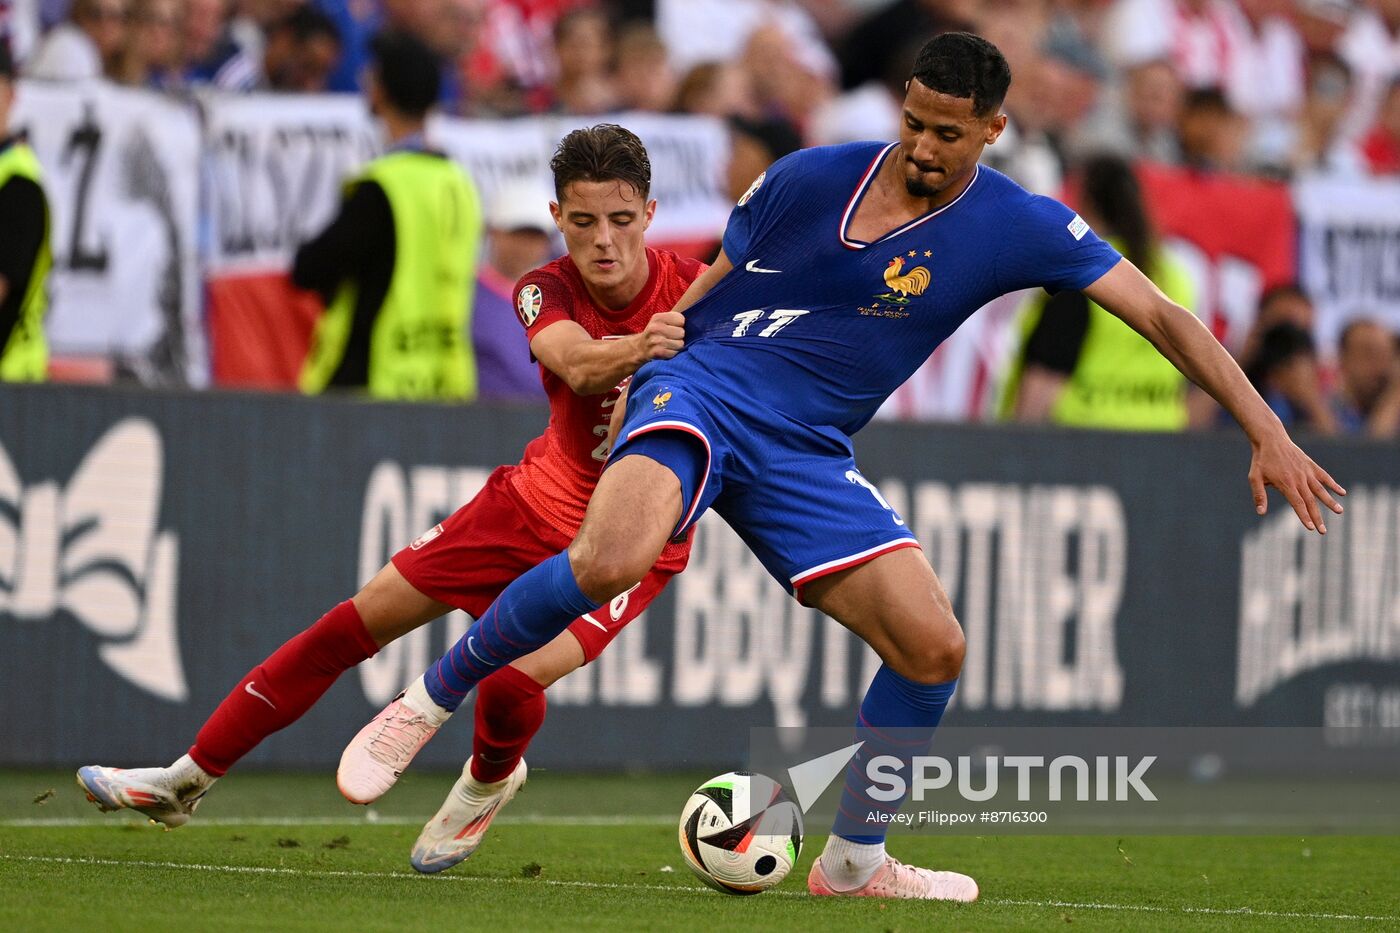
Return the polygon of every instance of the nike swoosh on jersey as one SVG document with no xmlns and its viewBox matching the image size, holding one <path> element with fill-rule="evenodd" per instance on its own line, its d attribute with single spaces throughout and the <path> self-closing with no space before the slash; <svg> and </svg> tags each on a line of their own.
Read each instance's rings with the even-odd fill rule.
<svg viewBox="0 0 1400 933">
<path fill-rule="evenodd" d="M 275 710 L 277 708 L 273 702 L 264 695 L 255 689 L 251 681 L 245 684 L 245 692 L 261 700 Z"/>
<path fill-rule="evenodd" d="M 757 266 L 757 260 L 751 260 L 745 265 L 745 269 L 750 272 L 759 273 L 780 274 L 782 270 L 777 270 L 764 268 Z"/>
</svg>

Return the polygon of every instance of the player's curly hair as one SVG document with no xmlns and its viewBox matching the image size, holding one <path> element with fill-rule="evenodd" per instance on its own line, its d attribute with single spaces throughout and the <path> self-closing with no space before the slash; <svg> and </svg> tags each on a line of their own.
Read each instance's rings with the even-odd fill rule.
<svg viewBox="0 0 1400 933">
<path fill-rule="evenodd" d="M 981 118 L 997 110 L 1004 101 L 1011 79 L 1010 67 L 994 44 L 979 36 L 964 32 L 949 32 L 934 37 L 922 47 L 914 64 L 911 77 L 935 92 L 972 100 L 974 113 Z"/>
<path fill-rule="evenodd" d="M 618 181 L 629 185 L 645 199 L 650 195 L 651 165 L 646 148 L 635 134 L 620 125 L 604 123 L 575 130 L 566 135 L 557 147 L 550 164 L 554 179 L 556 197 L 561 200 L 566 186 L 577 181 Z"/>
</svg>

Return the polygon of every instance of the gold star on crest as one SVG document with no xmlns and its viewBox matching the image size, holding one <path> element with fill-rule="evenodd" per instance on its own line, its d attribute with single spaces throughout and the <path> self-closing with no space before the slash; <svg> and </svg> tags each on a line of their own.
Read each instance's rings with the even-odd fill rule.
<svg viewBox="0 0 1400 933">
<path fill-rule="evenodd" d="M 914 250 L 910 250 L 907 254 L 908 257 L 912 258 L 916 256 L 916 251 Z"/>
<path fill-rule="evenodd" d="M 924 257 L 927 258 L 932 256 L 932 251 L 930 250 L 925 250 L 923 254 Z"/>
</svg>

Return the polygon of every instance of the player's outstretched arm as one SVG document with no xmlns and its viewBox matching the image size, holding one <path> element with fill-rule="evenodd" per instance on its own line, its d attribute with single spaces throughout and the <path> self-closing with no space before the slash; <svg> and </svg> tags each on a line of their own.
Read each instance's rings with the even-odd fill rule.
<svg viewBox="0 0 1400 933">
<path fill-rule="evenodd" d="M 1267 510 L 1266 486 L 1272 486 L 1285 496 L 1307 529 L 1327 533 L 1318 500 L 1339 515 L 1344 510 L 1331 494 L 1345 495 L 1345 490 L 1293 443 L 1280 421 L 1246 379 L 1236 362 L 1196 317 L 1170 300 L 1131 263 L 1124 259 L 1083 292 L 1145 337 L 1188 378 L 1206 390 L 1237 419 L 1251 441 L 1253 454 L 1249 477 L 1257 512 L 1262 515 Z"/>
<path fill-rule="evenodd" d="M 721 248 L 713 263 L 694 280 L 673 308 L 674 312 L 683 313 L 697 302 L 733 269 L 733 264 Z"/>
<path fill-rule="evenodd" d="M 593 339 L 581 325 L 573 321 L 559 321 L 544 328 L 530 342 L 531 352 L 544 366 L 564 380 L 576 394 L 586 396 L 609 392 L 649 360 L 671 358 L 682 348 L 684 337 L 684 319 L 679 313 L 668 311 L 654 315 L 641 333 L 614 340 Z"/>
</svg>

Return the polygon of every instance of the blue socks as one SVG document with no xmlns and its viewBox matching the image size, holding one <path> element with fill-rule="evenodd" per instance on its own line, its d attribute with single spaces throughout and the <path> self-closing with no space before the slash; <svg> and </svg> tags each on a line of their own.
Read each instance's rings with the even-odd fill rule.
<svg viewBox="0 0 1400 933">
<path fill-rule="evenodd" d="M 849 841 L 864 844 L 883 844 L 890 824 L 881 818 L 900 810 L 912 779 L 911 758 L 925 753 L 956 686 L 956 679 L 945 683 L 928 685 L 908 680 L 882 665 L 870 685 L 861 704 L 856 727 L 856 741 L 865 742 L 849 764 L 833 833 Z M 873 784 L 867 776 L 867 762 L 879 756 L 893 756 L 901 761 L 900 768 L 881 767 L 883 773 L 897 773 L 905 780 L 906 794 L 895 800 L 873 799 L 865 790 Z"/>
<path fill-rule="evenodd" d="M 455 711 L 476 684 L 495 671 L 547 644 L 578 617 L 600 608 L 579 589 L 566 551 L 546 560 L 512 582 L 468 630 L 465 635 L 424 673 L 424 682 L 428 693 L 436 704 L 449 711 Z"/>
</svg>

